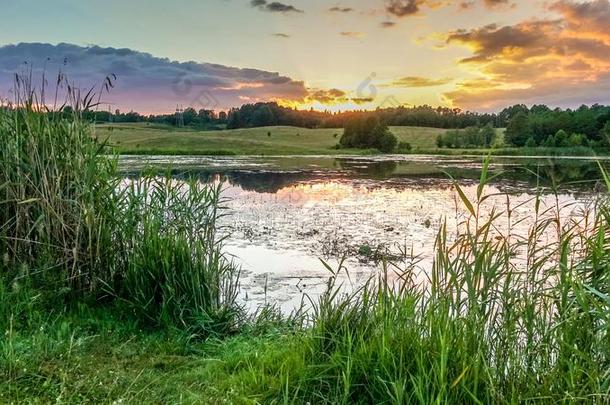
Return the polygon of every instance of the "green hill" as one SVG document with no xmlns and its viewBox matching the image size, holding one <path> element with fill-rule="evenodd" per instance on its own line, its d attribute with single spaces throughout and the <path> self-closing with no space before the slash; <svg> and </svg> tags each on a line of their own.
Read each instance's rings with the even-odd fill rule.
<svg viewBox="0 0 610 405">
<path fill-rule="evenodd" d="M 97 125 L 96 134 L 99 139 L 105 140 L 121 154 L 203 154 L 218 155 L 226 154 L 245 155 L 294 155 L 355 154 L 375 153 L 375 151 L 363 150 L 334 149 L 343 133 L 343 129 L 311 129 L 283 126 L 214 131 L 201 131 L 190 129 L 179 129 L 174 127 L 144 123 L 130 124 Z M 390 127 L 391 131 L 395 134 L 400 142 L 409 142 L 414 149 L 434 149 L 437 135 L 446 131 L 442 129 L 415 127 Z"/>
</svg>

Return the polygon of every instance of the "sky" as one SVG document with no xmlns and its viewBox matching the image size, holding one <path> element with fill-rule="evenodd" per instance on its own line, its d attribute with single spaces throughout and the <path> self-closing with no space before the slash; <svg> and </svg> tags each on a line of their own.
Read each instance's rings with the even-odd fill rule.
<svg viewBox="0 0 610 405">
<path fill-rule="evenodd" d="M 153 113 L 171 112 L 179 105 L 221 110 L 251 102 L 272 101 L 291 107 L 339 110 L 429 104 L 485 112 L 519 103 L 571 107 L 595 103 L 610 103 L 610 0 L 281 0 L 120 0 L 0 0 L 0 97 L 10 98 L 14 73 L 33 69 L 35 78 L 63 73 L 76 87 L 99 86 L 110 74 L 115 87 L 102 97 L 108 108 Z"/>
</svg>

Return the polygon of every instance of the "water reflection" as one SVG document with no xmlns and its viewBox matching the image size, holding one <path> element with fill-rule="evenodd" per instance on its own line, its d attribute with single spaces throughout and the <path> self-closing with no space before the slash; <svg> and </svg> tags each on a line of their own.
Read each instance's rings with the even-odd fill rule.
<svg viewBox="0 0 610 405">
<path fill-rule="evenodd" d="M 481 165 L 479 158 L 382 157 L 374 158 L 334 157 L 296 158 L 187 158 L 175 160 L 173 173 L 177 177 L 196 176 L 205 182 L 226 181 L 225 194 L 231 214 L 222 223 L 232 232 L 226 248 L 243 267 L 243 299 L 255 306 L 266 300 L 279 301 L 286 311 L 299 304 L 303 291 L 313 296 L 323 291 L 328 274 L 320 262 L 321 258 L 336 266 L 343 256 L 347 256 L 351 277 L 344 282 L 359 285 L 376 271 L 375 252 L 382 250 L 398 257 L 405 252 L 410 253 L 402 259 L 409 262 L 414 255 L 423 276 L 428 271 L 432 262 L 435 237 L 441 224 L 446 222 L 449 233 L 454 235 L 467 214 L 452 186 L 449 175 L 459 180 L 467 196 L 474 198 Z M 489 188 L 488 193 L 495 195 L 485 202 L 482 212 L 506 211 L 510 204 L 515 235 L 527 235 L 539 186 L 545 188 L 540 206 L 550 208 L 558 204 L 564 208 L 561 215 L 566 218 L 580 218 L 597 199 L 596 184 L 600 177 L 598 165 L 595 161 L 534 159 L 530 160 L 504 159 L 493 162 L 492 173 L 500 175 Z M 125 173 L 133 175 L 148 163 L 143 158 L 128 158 L 122 161 Z M 504 233 L 508 221 L 501 217 L 495 232 Z M 556 196 L 550 192 L 557 183 L 563 183 Z"/>
<path fill-rule="evenodd" d="M 127 175 L 135 175 L 147 165 L 173 165 L 172 173 L 177 177 L 194 176 L 206 182 L 219 178 L 246 190 L 264 193 L 273 193 L 290 186 L 331 180 L 354 182 L 372 180 L 385 186 L 398 187 L 421 187 L 446 186 L 450 184 L 450 176 L 466 183 L 476 182 L 480 175 L 482 158 L 475 158 L 382 156 L 378 157 L 289 157 L 263 158 L 157 157 L 127 157 L 122 159 L 122 166 Z M 599 163 L 591 159 L 513 158 L 494 158 L 491 168 L 491 173 L 498 176 L 493 183 L 501 190 L 513 191 L 525 188 L 542 188 L 547 192 L 557 189 L 576 192 L 585 192 L 598 189 L 601 182 Z M 610 167 L 607 162 L 603 161 L 604 166 Z"/>
</svg>

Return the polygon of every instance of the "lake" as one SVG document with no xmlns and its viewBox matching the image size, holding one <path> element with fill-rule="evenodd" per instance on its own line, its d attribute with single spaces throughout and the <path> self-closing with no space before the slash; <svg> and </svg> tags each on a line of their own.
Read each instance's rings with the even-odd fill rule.
<svg viewBox="0 0 610 405">
<path fill-rule="evenodd" d="M 313 298 L 324 291 L 330 273 L 321 260 L 335 270 L 343 258 L 346 270 L 340 277 L 346 288 L 357 288 L 380 270 L 382 257 L 390 257 L 399 268 L 414 268 L 423 283 L 432 264 L 436 237 L 441 225 L 446 224 L 449 235 L 455 235 L 469 215 L 454 186 L 453 177 L 471 201 L 475 201 L 483 157 L 398 156 L 385 155 L 369 157 L 337 156 L 234 157 L 124 156 L 119 163 L 126 174 L 135 174 L 144 167 L 171 165 L 176 177 L 197 176 L 203 182 L 223 182 L 228 215 L 221 220 L 222 231 L 229 234 L 224 251 L 242 267 L 242 299 L 253 309 L 263 303 L 275 303 L 287 312 L 299 306 L 305 294 Z M 577 222 L 591 212 L 604 191 L 599 164 L 610 166 L 607 160 L 575 158 L 508 158 L 494 157 L 490 169 L 495 177 L 485 191 L 490 196 L 481 206 L 481 215 L 486 216 L 493 212 L 501 213 L 494 232 L 517 239 L 526 236 L 533 221 L 537 195 L 540 202 L 540 216 L 559 216 L 563 223 Z M 549 233 L 542 242 L 551 242 L 556 235 Z"/>
</svg>

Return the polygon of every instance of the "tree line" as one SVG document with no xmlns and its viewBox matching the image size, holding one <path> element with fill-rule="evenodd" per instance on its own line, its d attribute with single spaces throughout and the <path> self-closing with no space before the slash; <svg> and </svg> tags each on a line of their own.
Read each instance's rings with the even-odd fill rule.
<svg viewBox="0 0 610 405">
<path fill-rule="evenodd" d="M 145 115 L 132 111 L 124 113 L 119 110 L 112 111 L 99 111 L 87 110 L 82 112 L 83 119 L 100 123 L 132 123 L 145 122 L 175 126 L 180 126 L 193 127 L 205 129 L 223 129 L 226 127 L 228 115 L 223 111 L 218 112 L 208 109 L 202 109 L 196 110 L 191 107 L 184 109 L 181 113 L 150 115 Z M 63 113 L 67 116 L 71 115 L 73 111 L 70 107 L 65 107 Z"/>
<path fill-rule="evenodd" d="M 282 125 L 309 128 L 347 128 L 351 121 L 373 117 L 385 126 L 415 126 L 463 130 L 448 133 L 436 142 L 443 147 L 490 146 L 489 128 L 506 128 L 505 143 L 514 146 L 549 146 L 553 147 L 574 146 L 587 146 L 594 147 L 605 146 L 610 132 L 610 107 L 597 104 L 590 106 L 583 105 L 577 109 L 552 109 L 545 105 L 535 105 L 530 108 L 522 104 L 510 106 L 497 113 L 479 113 L 444 107 L 432 107 L 427 105 L 412 107 L 400 106 L 369 111 L 361 110 L 338 112 L 306 110 L 284 107 L 274 102 L 245 104 L 238 108 L 233 108 L 226 112 L 217 112 L 207 109 L 196 110 L 190 106 L 180 114 L 143 115 L 135 112 L 84 111 L 84 118 L 101 122 L 147 122 L 178 126 L 187 126 L 205 129 L 234 129 Z"/>
<path fill-rule="evenodd" d="M 308 128 L 344 128 L 348 122 L 355 118 L 375 116 L 387 126 L 416 126 L 440 128 L 466 128 L 472 126 L 490 124 L 494 126 L 501 126 L 500 117 L 496 114 L 484 114 L 443 107 L 433 107 L 426 105 L 414 107 L 398 107 L 379 109 L 372 111 L 360 110 L 337 112 L 309 110 L 301 110 L 281 106 L 274 102 L 263 103 L 245 104 L 238 108 L 233 108 L 226 112 L 217 112 L 206 109 L 197 110 L 191 107 L 187 108 L 180 114 L 175 113 L 155 115 L 146 115 L 131 111 L 126 113 L 118 110 L 113 112 L 105 111 L 87 111 L 82 115 L 86 119 L 98 122 L 115 122 L 119 123 L 138 122 L 147 122 L 171 125 L 180 125 L 197 127 L 224 126 L 229 129 L 248 128 L 281 125 Z"/>
<path fill-rule="evenodd" d="M 535 146 L 556 147 L 585 146 L 592 147 L 608 147 L 608 138 L 610 138 L 610 107 L 596 104 L 591 106 L 584 105 L 575 110 L 551 109 L 544 105 L 536 105 L 530 108 L 523 105 L 518 105 L 511 107 L 505 137 L 505 143 L 516 146 L 537 147 Z"/>
</svg>

